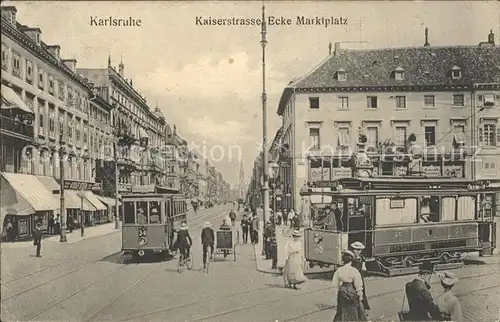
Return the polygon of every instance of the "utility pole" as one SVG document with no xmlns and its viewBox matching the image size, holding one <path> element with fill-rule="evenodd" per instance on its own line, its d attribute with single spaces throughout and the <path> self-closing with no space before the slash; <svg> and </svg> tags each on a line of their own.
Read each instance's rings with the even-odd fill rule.
<svg viewBox="0 0 500 322">
<path fill-rule="evenodd" d="M 262 83 L 263 87 L 262 92 L 262 101 L 263 123 L 263 155 L 262 159 L 263 175 L 263 185 L 262 189 L 263 193 L 263 223 L 262 234 L 264 234 L 264 227 L 266 222 L 267 214 L 269 210 L 269 184 L 267 140 L 267 102 L 266 85 L 265 78 L 266 80 L 265 57 L 265 49 L 267 44 L 266 33 L 267 35 L 267 30 L 265 18 L 265 7 L 263 4 L 262 9 L 261 40 L 262 52 Z M 263 253 L 264 251 L 264 241 L 263 244 Z"/>
<path fill-rule="evenodd" d="M 60 209 L 61 221 L 60 238 L 59 242 L 67 242 L 66 231 L 66 218 L 65 205 L 64 184 L 65 186 L 64 178 L 65 174 L 63 156 L 65 151 L 62 145 L 63 139 L 63 134 L 60 134 L 59 139 L 59 145 L 60 145 L 58 158 L 59 156 L 60 176 Z"/>
<path fill-rule="evenodd" d="M 120 228 L 119 221 L 119 196 L 118 192 L 119 180 L 119 169 L 117 163 L 118 158 L 117 157 L 117 146 L 116 141 L 113 141 L 113 157 L 114 163 L 115 183 L 115 229 L 119 229 Z"/>
</svg>

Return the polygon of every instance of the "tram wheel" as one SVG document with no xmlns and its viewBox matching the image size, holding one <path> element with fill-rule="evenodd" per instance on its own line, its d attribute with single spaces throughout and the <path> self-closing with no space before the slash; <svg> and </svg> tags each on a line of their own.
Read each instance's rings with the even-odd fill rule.
<svg viewBox="0 0 500 322">
<path fill-rule="evenodd" d="M 309 268 L 313 268 L 315 265 L 313 261 L 309 261 Z"/>
</svg>

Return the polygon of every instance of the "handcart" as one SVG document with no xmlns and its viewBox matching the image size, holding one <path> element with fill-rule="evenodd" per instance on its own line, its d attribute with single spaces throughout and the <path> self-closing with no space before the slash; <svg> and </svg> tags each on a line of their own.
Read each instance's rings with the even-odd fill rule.
<svg viewBox="0 0 500 322">
<path fill-rule="evenodd" d="M 233 230 L 218 230 L 216 233 L 215 255 L 221 255 L 221 253 L 225 257 L 233 253 L 233 260 L 236 261 L 236 238 L 235 240 L 236 235 Z M 214 261 L 217 259 L 214 255 Z"/>
</svg>

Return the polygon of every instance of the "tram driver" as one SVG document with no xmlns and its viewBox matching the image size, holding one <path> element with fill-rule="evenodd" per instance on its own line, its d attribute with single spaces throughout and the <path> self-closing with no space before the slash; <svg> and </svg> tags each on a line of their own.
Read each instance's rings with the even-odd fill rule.
<svg viewBox="0 0 500 322">
<path fill-rule="evenodd" d="M 147 223 L 147 219 L 142 208 L 139 208 L 137 211 L 137 224 L 142 225 L 146 225 Z"/>
<path fill-rule="evenodd" d="M 331 205 L 326 205 L 324 209 L 326 216 L 316 224 L 320 225 L 324 225 L 325 226 L 327 230 L 340 231 L 344 230 L 343 229 L 343 225 L 342 214 L 341 210 L 336 206 L 338 205 L 334 203 Z"/>
</svg>

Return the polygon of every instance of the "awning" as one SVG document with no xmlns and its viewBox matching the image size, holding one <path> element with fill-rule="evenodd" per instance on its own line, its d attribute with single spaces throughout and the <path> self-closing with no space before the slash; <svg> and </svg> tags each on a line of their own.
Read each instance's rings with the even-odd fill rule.
<svg viewBox="0 0 500 322">
<path fill-rule="evenodd" d="M 26 103 L 19 96 L 13 89 L 7 86 L 2 84 L 1 87 L 1 96 L 2 102 L 1 109 L 13 109 L 17 108 L 25 112 L 32 114 L 34 113 L 32 109 L 28 107 Z"/>
<path fill-rule="evenodd" d="M 58 182 L 52 177 L 46 176 L 37 176 L 37 178 L 44 186 L 47 190 L 53 194 L 56 192 L 55 195 L 59 195 L 60 193 L 60 186 Z"/>
<path fill-rule="evenodd" d="M 68 189 L 64 191 L 65 201 L 65 208 L 68 209 L 82 209 L 82 205 L 84 211 L 96 211 L 96 207 L 89 201 L 86 194 L 82 202 L 82 198 L 79 195 L 79 191 L 75 190 L 70 190 Z"/>
<path fill-rule="evenodd" d="M 32 175 L 3 172 L 2 177 L 6 180 L 3 181 L 1 190 L 5 189 L 9 186 L 14 190 L 2 196 L 2 206 L 10 207 L 16 210 L 16 214 L 12 215 L 27 215 L 32 214 L 36 211 L 51 211 L 59 209 L 59 202 L 52 192 L 47 190 L 42 183 L 38 180 L 36 176 Z"/>
<path fill-rule="evenodd" d="M 91 191 L 85 191 L 85 195 L 86 197 L 94 207 L 98 210 L 107 210 L 107 206 L 102 203 Z"/>
<path fill-rule="evenodd" d="M 116 203 L 115 199 L 107 197 L 96 195 L 95 195 L 99 200 L 108 205 L 112 207 L 113 207 L 117 204 Z M 118 202 L 119 205 L 121 205 L 121 202 Z"/>
</svg>

